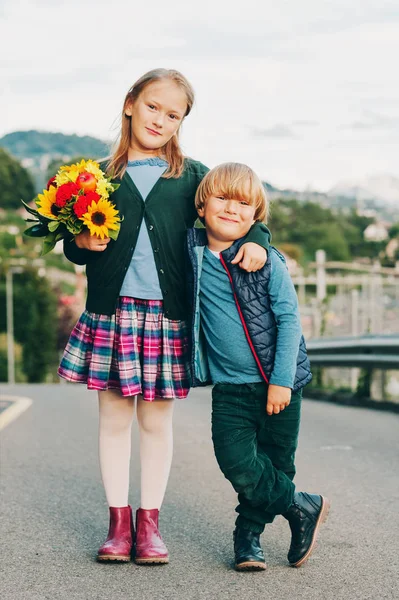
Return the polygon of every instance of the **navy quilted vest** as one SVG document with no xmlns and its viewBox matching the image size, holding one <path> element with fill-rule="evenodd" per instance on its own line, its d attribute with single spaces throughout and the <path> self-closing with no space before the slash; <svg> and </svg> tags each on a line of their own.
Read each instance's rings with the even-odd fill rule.
<svg viewBox="0 0 399 600">
<path fill-rule="evenodd" d="M 265 380 L 268 381 L 273 369 L 276 344 L 277 328 L 275 320 L 270 304 L 270 298 L 266 292 L 267 284 L 271 271 L 270 253 L 264 267 L 257 272 L 249 273 L 243 270 L 237 265 L 232 265 L 231 261 L 246 238 L 237 241 L 228 249 L 221 253 L 221 260 L 228 273 L 243 324 L 251 347 L 261 373 Z M 302 335 L 298 351 L 297 369 L 293 387 L 294 392 L 300 389 L 312 380 L 309 360 L 307 355 L 305 341 Z M 196 255 L 193 251 L 193 246 L 203 246 L 207 243 L 205 230 L 195 228 L 188 231 L 188 249 L 191 261 L 192 271 L 188 279 L 192 287 L 196 285 Z M 196 291 L 192 288 L 188 293 L 192 303 L 197 296 Z M 198 306 L 193 306 L 193 311 L 197 310 Z"/>
</svg>

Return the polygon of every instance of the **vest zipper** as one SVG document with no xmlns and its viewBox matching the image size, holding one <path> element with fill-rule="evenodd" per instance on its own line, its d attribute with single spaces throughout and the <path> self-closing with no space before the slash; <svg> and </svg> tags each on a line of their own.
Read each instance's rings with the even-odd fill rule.
<svg viewBox="0 0 399 600">
<path fill-rule="evenodd" d="M 259 358 L 256 352 L 249 334 L 238 300 L 237 296 L 234 289 L 233 282 L 231 275 L 223 258 L 222 254 L 220 254 L 220 259 L 223 266 L 228 276 L 232 289 L 234 299 L 236 304 L 240 319 L 242 323 L 247 340 L 261 374 L 265 381 L 269 384 L 269 381 L 263 369 Z"/>
</svg>

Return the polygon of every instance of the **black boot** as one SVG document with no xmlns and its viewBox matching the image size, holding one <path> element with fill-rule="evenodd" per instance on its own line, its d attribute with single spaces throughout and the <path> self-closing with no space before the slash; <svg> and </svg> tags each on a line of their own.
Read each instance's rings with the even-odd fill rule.
<svg viewBox="0 0 399 600">
<path fill-rule="evenodd" d="M 234 541 L 235 563 L 235 569 L 239 571 L 260 570 L 265 570 L 266 568 L 264 554 L 259 541 L 260 534 L 258 534 L 248 530 L 236 528 L 233 534 Z"/>
<path fill-rule="evenodd" d="M 317 537 L 321 524 L 326 521 L 330 507 L 330 503 L 328 499 L 320 495 L 314 495 L 301 492 L 295 492 L 292 504 L 288 510 L 283 516 L 288 520 L 292 535 L 291 543 L 288 555 L 288 560 L 292 566 L 299 567 L 307 561 L 315 546 Z"/>
</svg>

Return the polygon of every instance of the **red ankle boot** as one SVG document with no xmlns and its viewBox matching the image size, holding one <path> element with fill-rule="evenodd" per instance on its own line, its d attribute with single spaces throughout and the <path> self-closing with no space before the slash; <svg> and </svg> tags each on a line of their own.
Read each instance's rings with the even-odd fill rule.
<svg viewBox="0 0 399 600">
<path fill-rule="evenodd" d="M 136 564 L 164 564 L 169 562 L 168 551 L 163 541 L 158 528 L 159 509 L 150 509 L 150 510 L 139 508 L 136 513 L 136 537 L 135 560 Z"/>
<path fill-rule="evenodd" d="M 134 536 L 134 529 L 132 515 L 132 510 L 130 505 L 125 507 L 109 507 L 110 519 L 108 536 L 106 541 L 100 548 L 97 555 L 97 560 L 102 561 L 119 561 L 126 562 L 131 560 L 131 554 Z"/>
</svg>

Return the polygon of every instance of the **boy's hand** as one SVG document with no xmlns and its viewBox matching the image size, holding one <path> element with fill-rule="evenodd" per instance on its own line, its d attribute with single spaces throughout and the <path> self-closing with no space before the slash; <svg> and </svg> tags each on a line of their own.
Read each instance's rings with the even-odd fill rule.
<svg viewBox="0 0 399 600">
<path fill-rule="evenodd" d="M 266 262 L 267 258 L 267 253 L 265 249 L 259 245 L 255 243 L 251 242 L 247 242 L 241 246 L 235 258 L 231 261 L 233 265 L 238 263 L 240 267 L 248 272 L 253 272 L 257 271 L 263 267 Z"/>
<path fill-rule="evenodd" d="M 281 411 L 285 409 L 290 403 L 291 397 L 291 388 L 270 384 L 269 383 L 268 389 L 266 409 L 268 415 L 277 414 Z"/>
</svg>

